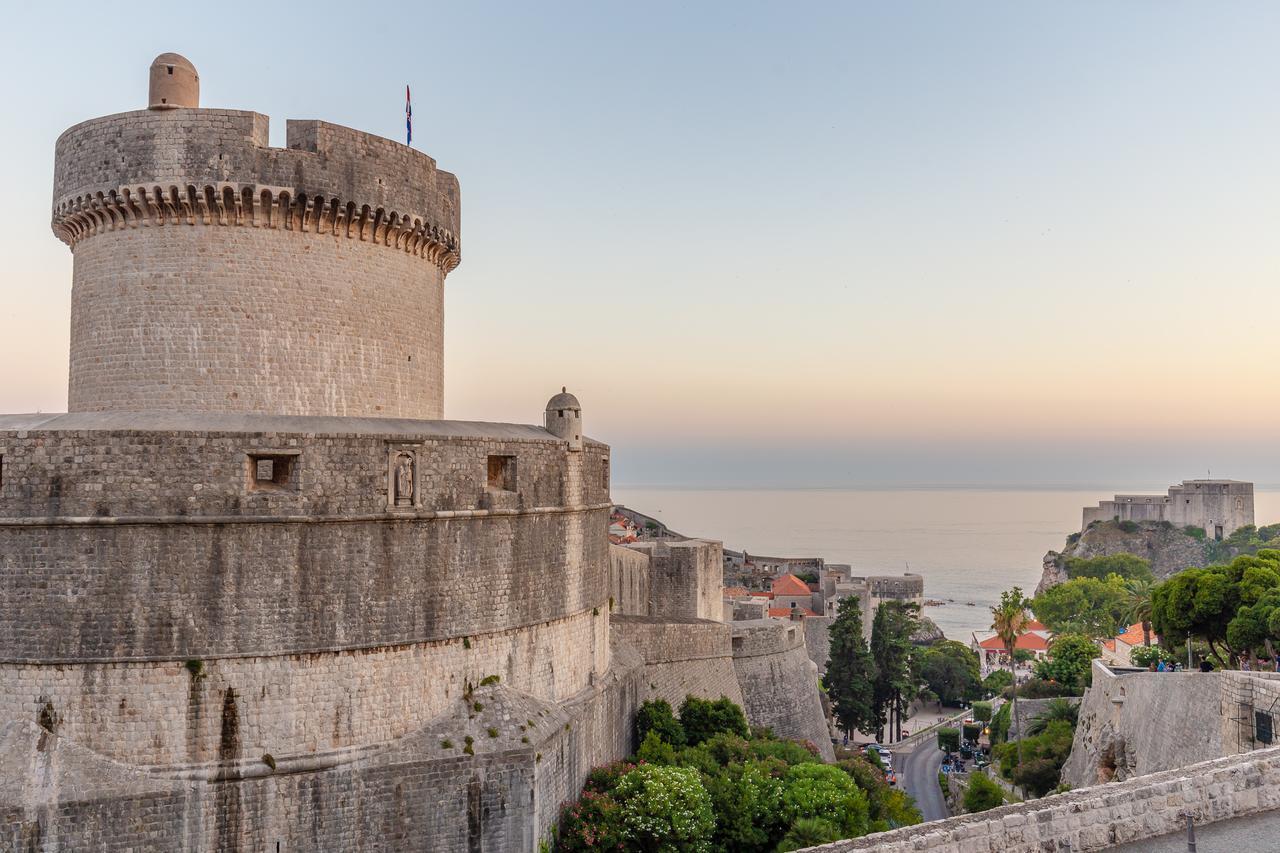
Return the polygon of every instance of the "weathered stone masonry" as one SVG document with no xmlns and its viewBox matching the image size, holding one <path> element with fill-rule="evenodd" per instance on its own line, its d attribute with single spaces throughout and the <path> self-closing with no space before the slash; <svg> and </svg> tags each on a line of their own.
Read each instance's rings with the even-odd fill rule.
<svg viewBox="0 0 1280 853">
<path fill-rule="evenodd" d="M 393 142 L 320 122 L 290 122 L 287 149 L 268 147 L 266 118 L 250 112 L 198 109 L 199 76 L 185 58 L 164 53 L 152 64 L 151 110 L 96 119 L 71 128 L 58 141 L 52 228 L 75 252 L 69 414 L 0 416 L 0 851 L 532 851 L 548 836 L 562 803 L 576 796 L 590 768 L 628 754 L 636 708 L 647 697 L 697 691 L 740 698 L 727 626 L 704 620 L 643 619 L 611 636 L 610 618 L 654 605 L 654 572 L 645 554 L 609 559 L 609 448 L 583 436 L 581 406 L 566 390 L 550 399 L 542 426 L 428 420 L 442 414 L 443 277 L 459 263 L 458 182 L 424 155 Z M 718 543 L 702 543 L 659 565 L 660 597 L 701 616 L 720 589 Z"/>
</svg>

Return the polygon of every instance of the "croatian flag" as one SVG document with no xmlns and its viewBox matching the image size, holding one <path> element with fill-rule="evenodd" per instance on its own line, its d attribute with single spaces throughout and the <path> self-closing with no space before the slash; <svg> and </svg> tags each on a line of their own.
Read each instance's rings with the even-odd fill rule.
<svg viewBox="0 0 1280 853">
<path fill-rule="evenodd" d="M 412 141 L 412 111 L 410 95 L 410 88 L 406 84 L 406 145 L 411 145 Z"/>
</svg>

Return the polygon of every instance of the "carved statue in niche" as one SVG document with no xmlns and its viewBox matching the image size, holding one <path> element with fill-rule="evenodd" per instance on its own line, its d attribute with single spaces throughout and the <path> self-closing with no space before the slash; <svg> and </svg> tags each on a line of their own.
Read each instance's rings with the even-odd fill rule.
<svg viewBox="0 0 1280 853">
<path fill-rule="evenodd" d="M 399 506 L 412 506 L 414 502 L 414 459 L 412 453 L 402 452 L 397 456 L 394 468 L 394 505 Z"/>
</svg>

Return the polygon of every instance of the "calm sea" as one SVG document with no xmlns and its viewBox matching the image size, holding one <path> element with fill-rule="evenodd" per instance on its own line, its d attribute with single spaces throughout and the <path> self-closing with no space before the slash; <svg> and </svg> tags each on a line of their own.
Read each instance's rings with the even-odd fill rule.
<svg viewBox="0 0 1280 853">
<path fill-rule="evenodd" d="M 1085 490 L 1063 489 L 971 488 L 736 490 L 613 487 L 613 500 L 658 518 L 682 534 L 722 540 L 727 548 L 777 556 L 821 556 L 830 562 L 853 564 L 855 574 L 888 574 L 912 571 L 924 575 L 926 596 L 948 602 L 924 611 L 952 639 L 968 640 L 970 632 L 990 627 L 990 609 L 1003 590 L 1018 584 L 1029 594 L 1038 582 L 1045 551 L 1062 549 L 1066 535 L 1079 529 L 1082 507 L 1119 491 L 1139 491 L 1132 484 L 1116 488 Z M 1258 487 L 1255 513 L 1260 523 L 1280 522 L 1280 489 Z M 1147 488 L 1140 491 L 1163 492 L 1163 488 Z"/>
</svg>

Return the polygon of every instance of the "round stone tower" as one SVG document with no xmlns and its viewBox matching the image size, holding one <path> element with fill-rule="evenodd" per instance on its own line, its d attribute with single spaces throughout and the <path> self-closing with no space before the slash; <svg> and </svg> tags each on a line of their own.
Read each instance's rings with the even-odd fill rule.
<svg viewBox="0 0 1280 853">
<path fill-rule="evenodd" d="M 582 416 L 580 404 L 576 396 L 567 392 L 567 388 L 562 387 L 562 392 L 553 396 L 548 402 L 545 413 L 545 429 L 568 443 L 571 451 L 579 451 L 583 448 L 582 437 Z"/>
<path fill-rule="evenodd" d="M 459 262 L 459 187 L 454 175 L 437 169 L 434 159 L 396 142 L 321 121 L 288 121 L 286 149 L 268 146 L 268 118 L 254 112 L 199 108 L 199 78 L 193 65 L 177 54 L 161 54 L 151 66 L 149 109 L 90 120 L 68 129 L 57 141 L 52 227 L 74 252 L 69 395 L 70 412 L 133 410 L 420 418 L 441 418 L 443 390 L 443 286 L 445 277 Z"/>
<path fill-rule="evenodd" d="M 150 68 L 149 109 L 158 110 L 184 108 L 197 108 L 199 104 L 199 76 L 191 62 L 177 53 L 163 53 L 155 59 Z"/>
</svg>

